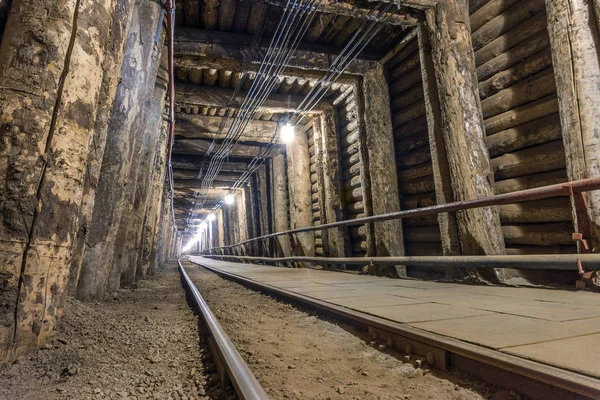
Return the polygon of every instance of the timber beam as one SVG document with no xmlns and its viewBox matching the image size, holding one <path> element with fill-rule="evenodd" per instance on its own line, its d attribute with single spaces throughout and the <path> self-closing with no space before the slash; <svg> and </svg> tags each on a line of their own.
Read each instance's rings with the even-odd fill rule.
<svg viewBox="0 0 600 400">
<path fill-rule="evenodd" d="M 253 46 L 253 37 L 248 35 L 190 28 L 180 28 L 176 31 L 175 44 L 175 56 L 200 57 L 233 62 L 260 66 L 269 48 L 269 40 L 265 39 L 257 46 Z M 285 66 L 289 68 L 305 71 L 330 71 L 330 67 L 341 49 L 318 45 L 310 45 L 298 49 L 290 55 Z M 352 75 L 362 75 L 374 66 L 377 61 L 358 58 L 351 62 L 345 70 L 345 74 Z"/>
<path fill-rule="evenodd" d="M 402 2 L 402 8 L 391 15 L 382 15 L 381 18 L 389 17 L 387 23 L 391 25 L 408 26 L 415 25 L 424 18 L 420 11 L 434 6 L 440 0 L 408 0 Z M 322 2 L 316 6 L 317 11 L 324 14 L 330 14 L 354 18 L 363 19 L 367 18 L 371 9 L 364 6 L 365 2 L 356 0 L 336 1 L 328 0 Z M 286 2 L 281 0 L 250 0 L 250 2 L 260 2 L 279 7 L 286 7 Z"/>
<path fill-rule="evenodd" d="M 185 138 L 202 139 L 224 139 L 224 132 L 228 131 L 235 118 L 230 118 L 215 116 L 207 116 L 192 114 L 188 115 L 184 114 L 179 114 L 175 125 L 177 135 Z M 271 143 L 272 139 L 278 134 L 278 123 L 273 121 L 253 120 L 248 123 L 240 137 L 241 142 L 248 141 L 262 143 Z"/>
<path fill-rule="evenodd" d="M 187 139 L 177 138 L 174 143 L 173 148 L 173 154 L 202 155 L 206 154 L 212 143 L 210 140 L 196 139 Z M 250 158 L 259 156 L 263 152 L 264 146 L 244 144 L 237 144 L 231 148 L 230 157 L 245 157 Z M 270 158 L 279 153 L 281 149 L 277 146 L 267 152 L 264 156 Z M 213 154 L 220 149 L 221 144 L 217 143 L 213 152 Z"/>
<path fill-rule="evenodd" d="M 173 171 L 173 179 L 197 179 L 199 174 L 199 170 L 186 169 L 182 169 L 174 168 Z M 235 182 L 242 176 L 242 172 L 230 172 L 220 171 L 216 178 L 217 179 L 223 181 Z"/>
<path fill-rule="evenodd" d="M 171 163 L 173 168 L 176 169 L 198 170 L 207 166 L 203 162 L 202 156 L 182 155 L 174 154 Z M 236 159 L 223 164 L 221 168 L 221 172 L 245 172 L 248 168 L 248 163 L 252 160 Z"/>
<path fill-rule="evenodd" d="M 248 92 L 241 90 L 234 96 L 234 89 L 229 89 L 212 86 L 206 86 L 180 83 L 176 83 L 176 102 L 194 105 L 212 107 L 224 107 L 239 108 L 244 101 Z M 304 100 L 306 96 L 298 95 L 271 93 L 264 102 L 258 109 L 260 111 L 278 113 L 292 112 L 296 111 Z M 324 100 L 320 100 L 312 110 L 315 112 L 321 111 L 328 102 Z"/>
</svg>

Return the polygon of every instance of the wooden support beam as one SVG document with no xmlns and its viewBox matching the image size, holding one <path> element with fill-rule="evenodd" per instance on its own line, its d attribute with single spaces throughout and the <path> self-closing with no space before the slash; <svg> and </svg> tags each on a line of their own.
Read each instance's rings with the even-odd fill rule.
<svg viewBox="0 0 600 400">
<path fill-rule="evenodd" d="M 175 57 L 198 57 L 237 63 L 242 62 L 246 65 L 260 65 L 263 61 L 268 50 L 271 39 L 265 39 L 257 46 L 253 46 L 253 36 L 227 32 L 211 31 L 183 27 L 176 30 L 175 45 Z M 296 51 L 292 53 L 287 61 L 286 66 L 295 69 L 303 71 L 329 71 L 332 63 L 342 49 L 319 45 L 301 45 Z M 350 62 L 345 71 L 346 74 L 355 75 L 361 75 L 374 66 L 376 61 L 358 58 Z"/>
<path fill-rule="evenodd" d="M 185 169 L 181 169 L 173 168 L 173 175 L 174 179 L 198 179 L 199 170 Z M 227 172 L 222 171 L 217 175 L 216 179 L 223 181 L 227 181 L 232 183 L 238 180 L 241 176 L 243 172 Z"/>
<path fill-rule="evenodd" d="M 485 137 L 482 113 L 478 95 L 478 84 L 470 33 L 468 8 L 465 1 L 456 2 L 448 0 L 443 0 L 433 9 L 426 10 L 426 17 L 435 76 L 439 92 L 440 106 L 440 125 L 445 144 L 455 201 L 468 200 L 487 197 L 494 195 L 493 179 Z M 462 211 L 457 214 L 458 227 L 463 254 L 482 255 L 504 254 L 505 249 L 497 206 Z M 510 270 L 498 270 L 485 275 L 487 279 L 502 281 L 512 276 Z"/>
<path fill-rule="evenodd" d="M 407 0 L 402 2 L 403 7 L 399 10 L 393 9 L 392 15 L 381 16 L 381 18 L 388 18 L 387 23 L 391 25 L 406 26 L 415 25 L 422 19 L 422 15 L 419 11 L 429 8 L 436 4 L 439 0 Z M 364 2 L 353 0 L 345 0 L 343 1 L 325 1 L 318 4 L 316 8 L 319 13 L 330 14 L 337 16 L 349 17 L 352 18 L 365 19 L 373 7 L 365 7 Z M 281 0 L 249 0 L 252 1 L 263 2 L 270 5 L 278 7 L 287 7 L 286 2 Z"/>
<path fill-rule="evenodd" d="M 180 83 L 176 83 L 176 102 L 180 104 L 185 104 L 212 107 L 224 107 L 239 108 L 248 94 L 246 90 L 240 90 L 234 97 L 234 89 L 220 88 L 216 86 L 208 86 Z M 305 98 L 305 96 L 274 93 L 271 93 L 264 102 L 258 109 L 260 111 L 278 113 L 292 112 L 297 109 Z M 313 111 L 318 112 L 328 103 L 325 99 L 317 103 Z"/>
<path fill-rule="evenodd" d="M 184 188 L 188 188 L 191 190 L 195 189 L 198 190 L 200 189 L 202 183 L 202 179 L 174 179 L 174 187 L 182 189 Z M 226 180 L 219 180 L 217 177 L 213 182 L 211 187 L 218 188 L 229 188 L 233 186 L 234 182 Z"/>
<path fill-rule="evenodd" d="M 567 175 L 570 180 L 575 180 L 600 176 L 600 62 L 598 58 L 598 45 L 600 41 L 598 26 L 590 2 L 579 0 L 546 0 L 548 24 L 556 83 L 563 140 L 566 158 Z M 590 246 L 593 252 L 600 252 L 600 193 L 596 191 L 587 194 L 587 212 L 590 224 L 589 234 Z M 573 218 L 575 229 L 579 232 L 585 229 L 573 206 Z"/>
<path fill-rule="evenodd" d="M 292 143 L 287 144 L 288 177 L 290 218 L 290 227 L 293 229 L 312 226 L 313 223 L 311 191 L 310 172 L 310 158 L 307 134 L 304 132 L 296 132 L 295 138 Z M 303 256 L 315 256 L 315 242 L 314 231 L 294 234 L 292 247 L 294 255 Z"/>
<path fill-rule="evenodd" d="M 173 169 L 187 169 L 198 170 L 206 166 L 202 164 L 203 158 L 202 156 L 184 155 L 174 154 L 171 161 Z M 251 160 L 245 161 L 235 161 L 231 161 L 223 164 L 220 171 L 235 172 L 244 172 L 248 170 L 248 164 Z"/>
<path fill-rule="evenodd" d="M 200 139 L 186 139 L 176 138 L 173 148 L 173 154 L 192 155 L 202 155 L 206 154 L 211 145 L 212 141 Z M 262 153 L 263 146 L 244 144 L 237 144 L 231 148 L 230 157 L 243 157 L 250 158 L 255 157 Z M 277 146 L 267 152 L 265 156 L 269 158 L 279 153 L 281 147 Z M 218 142 L 213 151 L 213 154 L 220 149 L 222 142 Z"/>
<path fill-rule="evenodd" d="M 318 168 L 321 205 L 322 223 L 330 223 L 345 220 L 345 208 L 340 148 L 335 109 L 332 107 L 325 110 L 318 120 L 314 119 L 315 145 L 317 152 Z M 333 257 L 344 257 L 349 255 L 350 245 L 347 229 L 343 227 L 322 232 L 324 255 Z"/>
<path fill-rule="evenodd" d="M 288 199 L 286 175 L 286 156 L 283 154 L 278 154 L 273 158 L 272 162 L 273 175 L 272 173 L 273 183 L 273 202 L 274 232 L 288 231 L 290 227 L 287 198 Z M 275 251 L 278 256 L 286 257 L 291 255 L 291 243 L 288 235 L 278 236 L 275 240 Z"/>
<path fill-rule="evenodd" d="M 431 155 L 437 205 L 453 202 L 454 198 L 451 181 L 451 177 L 441 123 L 439 92 L 435 76 L 434 65 L 431 56 L 431 48 L 428 34 L 424 25 L 420 25 L 418 28 L 419 51 L 421 63 L 421 71 L 423 79 L 423 87 L 426 110 L 428 130 L 428 138 Z M 456 218 L 456 213 L 442 213 L 437 216 L 441 235 L 443 255 L 460 255 L 461 251 Z M 455 269 L 449 269 L 445 271 L 448 278 L 452 278 L 455 273 L 460 273 Z"/>
<path fill-rule="evenodd" d="M 388 87 L 382 66 L 379 65 L 364 76 L 362 90 L 362 96 L 358 96 L 359 103 L 365 102 L 358 110 L 364 122 L 366 139 L 373 211 L 374 215 L 400 211 L 400 200 L 395 162 L 394 141 Z M 402 223 L 400 219 L 374 223 L 375 250 L 376 256 L 399 256 L 404 255 L 404 245 Z M 396 266 L 396 271 L 399 276 L 406 276 L 406 266 Z"/>
<path fill-rule="evenodd" d="M 192 114 L 176 114 L 176 134 L 181 137 L 197 139 L 224 139 L 230 127 L 234 123 L 234 118 L 228 118 L 217 116 L 208 116 Z M 271 143 L 274 137 L 278 136 L 279 123 L 272 121 L 254 120 L 249 122 L 239 138 L 241 142 Z"/>
</svg>

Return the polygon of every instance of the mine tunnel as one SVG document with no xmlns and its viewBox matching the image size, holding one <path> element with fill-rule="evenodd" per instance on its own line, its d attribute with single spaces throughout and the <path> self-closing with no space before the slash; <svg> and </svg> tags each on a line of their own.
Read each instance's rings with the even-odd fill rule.
<svg viewBox="0 0 600 400">
<path fill-rule="evenodd" d="M 0 0 L 0 399 L 327 399 L 580 400 L 600 398 L 600 0 Z"/>
</svg>

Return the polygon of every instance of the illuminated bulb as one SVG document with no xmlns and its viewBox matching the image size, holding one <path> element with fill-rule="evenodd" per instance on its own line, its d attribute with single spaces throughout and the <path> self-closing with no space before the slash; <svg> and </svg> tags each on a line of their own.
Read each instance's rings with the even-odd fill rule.
<svg viewBox="0 0 600 400">
<path fill-rule="evenodd" d="M 224 200 L 226 204 L 230 205 L 234 203 L 235 199 L 235 197 L 231 194 L 229 194 L 225 196 Z"/>
<path fill-rule="evenodd" d="M 281 128 L 280 137 L 282 142 L 288 144 L 286 143 L 291 143 L 294 139 L 295 135 L 295 131 L 294 126 L 290 125 L 291 124 L 286 124 Z"/>
<path fill-rule="evenodd" d="M 209 214 L 207 217 L 207 221 L 212 221 L 216 220 L 216 215 L 213 213 Z"/>
</svg>

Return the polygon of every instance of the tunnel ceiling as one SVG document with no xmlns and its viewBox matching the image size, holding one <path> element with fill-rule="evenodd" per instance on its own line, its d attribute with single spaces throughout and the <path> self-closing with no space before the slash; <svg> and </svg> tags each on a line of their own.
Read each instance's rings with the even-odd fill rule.
<svg viewBox="0 0 600 400">
<path fill-rule="evenodd" d="M 205 197 L 202 209 L 192 213 L 202 181 L 202 173 L 209 161 L 208 157 L 203 157 L 213 142 L 218 147 L 227 134 L 227 130 L 247 93 L 283 14 L 286 1 L 192 0 L 177 0 L 175 43 L 176 135 L 173 148 L 174 210 L 179 230 L 191 229 L 217 206 L 242 174 L 248 170 L 248 164 L 261 148 L 276 138 L 281 125 L 286 122 L 319 79 L 324 76 L 331 63 L 353 36 L 367 14 L 377 3 L 369 2 L 322 2 L 297 49 L 270 95 L 253 120 L 248 125 Z M 434 2 L 433 0 L 402 1 L 403 7 L 393 15 L 382 29 L 349 66 L 345 73 L 333 84 L 320 103 L 329 103 L 351 88 L 354 81 L 392 48 L 422 16 L 422 10 Z M 286 149 L 279 143 L 266 157 L 270 157 Z M 240 80 L 244 80 L 240 91 L 234 94 Z M 312 124 L 310 115 L 301 123 Z"/>
</svg>

